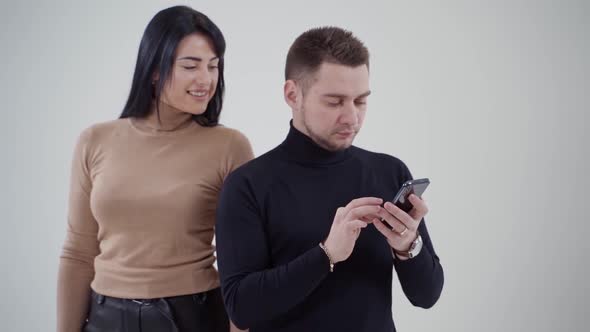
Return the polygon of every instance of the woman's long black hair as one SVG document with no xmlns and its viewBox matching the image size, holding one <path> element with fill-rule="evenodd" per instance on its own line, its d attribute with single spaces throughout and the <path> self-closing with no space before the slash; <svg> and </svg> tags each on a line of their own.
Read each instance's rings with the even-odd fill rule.
<svg viewBox="0 0 590 332">
<path fill-rule="evenodd" d="M 225 83 L 223 74 L 224 66 L 225 40 L 221 31 L 207 16 L 187 6 L 175 6 L 160 11 L 151 20 L 145 30 L 141 41 L 129 96 L 120 118 L 136 117 L 141 118 L 148 116 L 151 110 L 152 103 L 159 105 L 161 93 L 171 74 L 177 47 L 183 38 L 193 33 L 201 33 L 209 37 L 214 47 L 214 51 L 219 58 L 218 70 L 219 74 L 217 85 L 213 98 L 209 101 L 206 111 L 202 114 L 192 116 L 195 121 L 204 126 L 214 126 L 218 124 L 222 106 Z M 152 84 L 153 77 L 157 70 L 159 79 L 156 84 Z"/>
</svg>

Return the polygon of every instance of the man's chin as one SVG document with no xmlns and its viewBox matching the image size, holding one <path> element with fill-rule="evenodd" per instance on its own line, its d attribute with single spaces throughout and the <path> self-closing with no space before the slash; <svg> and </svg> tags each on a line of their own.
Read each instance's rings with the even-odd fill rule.
<svg viewBox="0 0 590 332">
<path fill-rule="evenodd" d="M 327 139 L 322 137 L 311 134 L 310 137 L 314 142 L 326 150 L 335 152 L 345 150 L 351 146 L 356 135 L 354 135 L 351 137 L 343 138 L 339 138 L 332 136 Z"/>
<path fill-rule="evenodd" d="M 351 138 L 350 140 L 343 141 L 337 142 L 330 142 L 330 145 L 328 146 L 328 150 L 336 152 L 339 151 L 345 150 L 349 148 L 352 145 L 353 141 Z"/>
</svg>

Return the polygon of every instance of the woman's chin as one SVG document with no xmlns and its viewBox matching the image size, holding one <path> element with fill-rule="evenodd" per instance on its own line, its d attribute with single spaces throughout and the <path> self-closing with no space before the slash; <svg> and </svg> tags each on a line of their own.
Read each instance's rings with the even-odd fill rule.
<svg viewBox="0 0 590 332">
<path fill-rule="evenodd" d="M 205 113 L 206 112 L 206 108 L 202 108 L 197 109 L 190 109 L 184 110 L 184 112 L 189 114 L 196 115 L 201 115 Z"/>
</svg>

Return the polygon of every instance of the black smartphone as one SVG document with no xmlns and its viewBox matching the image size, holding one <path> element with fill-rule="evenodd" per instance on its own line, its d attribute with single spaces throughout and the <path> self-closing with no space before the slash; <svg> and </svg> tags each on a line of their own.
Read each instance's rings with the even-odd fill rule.
<svg viewBox="0 0 590 332">
<path fill-rule="evenodd" d="M 422 195 L 430 183 L 429 178 L 423 178 L 421 179 L 409 180 L 404 183 L 392 201 L 392 203 L 404 211 L 408 212 L 412 210 L 413 206 L 408 198 L 412 193 L 419 197 Z"/>
</svg>

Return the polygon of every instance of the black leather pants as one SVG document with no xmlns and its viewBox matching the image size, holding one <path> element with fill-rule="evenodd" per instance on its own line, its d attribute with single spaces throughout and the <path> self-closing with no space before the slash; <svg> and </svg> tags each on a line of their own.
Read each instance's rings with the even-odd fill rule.
<svg viewBox="0 0 590 332">
<path fill-rule="evenodd" d="M 92 292 L 92 299 L 87 321 L 82 331 L 87 332 L 200 332 L 229 332 L 229 321 L 223 305 L 220 288 L 205 292 L 196 294 L 147 300 L 138 300 L 122 299 L 105 296 Z"/>
</svg>

